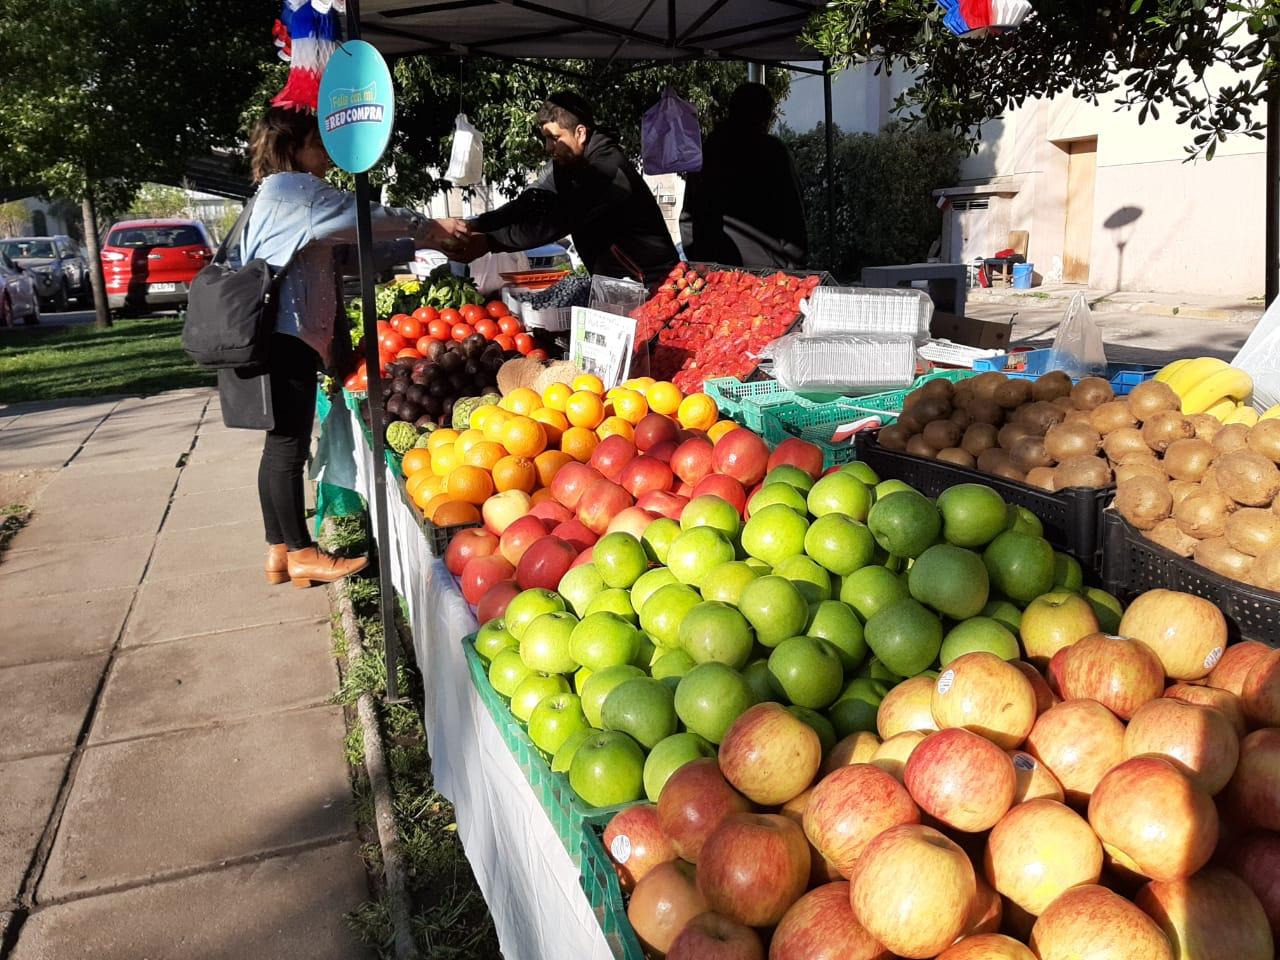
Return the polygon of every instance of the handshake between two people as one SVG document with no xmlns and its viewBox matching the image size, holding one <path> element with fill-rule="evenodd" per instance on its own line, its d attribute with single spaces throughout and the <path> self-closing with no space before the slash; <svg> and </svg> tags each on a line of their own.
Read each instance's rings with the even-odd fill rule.
<svg viewBox="0 0 1280 960">
<path fill-rule="evenodd" d="M 483 234 L 473 231 L 467 221 L 457 218 L 443 218 L 429 221 L 425 241 L 427 247 L 440 251 L 456 262 L 469 263 L 489 252 L 487 237 Z"/>
</svg>

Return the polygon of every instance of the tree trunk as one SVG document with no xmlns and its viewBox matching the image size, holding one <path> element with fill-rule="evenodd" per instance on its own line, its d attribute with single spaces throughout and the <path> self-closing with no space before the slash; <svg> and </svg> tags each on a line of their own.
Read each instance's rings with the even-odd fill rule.
<svg viewBox="0 0 1280 960">
<path fill-rule="evenodd" d="M 96 317 L 95 318 L 95 329 L 107 329 L 112 325 L 100 252 L 96 210 L 91 186 L 86 189 L 82 204 L 83 227 L 88 254 L 91 283 L 93 290 Z"/>
</svg>

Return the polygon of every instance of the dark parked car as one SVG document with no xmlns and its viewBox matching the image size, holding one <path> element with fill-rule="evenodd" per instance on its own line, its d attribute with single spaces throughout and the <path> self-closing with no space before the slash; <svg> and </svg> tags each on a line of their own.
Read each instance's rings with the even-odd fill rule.
<svg viewBox="0 0 1280 960">
<path fill-rule="evenodd" d="M 39 301 L 35 291 L 35 282 L 31 273 L 11 260 L 4 252 L 0 249 L 0 327 L 13 326 L 19 318 L 27 324 L 35 324 L 39 322 Z"/>
<path fill-rule="evenodd" d="M 68 236 L 47 236 L 43 237 L 17 237 L 0 240 L 0 248 L 10 259 L 30 272 L 34 281 L 37 293 L 44 308 L 60 311 L 66 311 L 69 299 L 75 298 L 82 306 L 92 304 L 92 287 L 86 260 L 74 242 Z"/>
<path fill-rule="evenodd" d="M 196 273 L 212 260 L 214 247 L 204 225 L 196 220 L 153 219 L 118 222 L 112 226 L 102 247 L 101 254 L 110 309 L 127 312 L 158 308 L 180 308 L 186 305 L 190 282 Z"/>
</svg>

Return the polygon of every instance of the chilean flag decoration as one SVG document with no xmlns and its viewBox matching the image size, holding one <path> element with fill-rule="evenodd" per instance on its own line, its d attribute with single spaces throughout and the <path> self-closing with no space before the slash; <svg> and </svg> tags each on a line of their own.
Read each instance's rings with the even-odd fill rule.
<svg viewBox="0 0 1280 960">
<path fill-rule="evenodd" d="M 286 86 L 272 100 L 273 105 L 315 113 L 320 79 L 327 63 L 342 37 L 340 16 L 345 10 L 346 0 L 285 0 L 281 15 L 273 30 L 273 38 L 280 57 L 291 64 Z"/>
<path fill-rule="evenodd" d="M 1032 11 L 1030 0 L 936 0 L 944 12 L 944 25 L 957 36 L 968 38 L 976 38 L 989 35 L 997 35 L 1016 29 Z"/>
</svg>

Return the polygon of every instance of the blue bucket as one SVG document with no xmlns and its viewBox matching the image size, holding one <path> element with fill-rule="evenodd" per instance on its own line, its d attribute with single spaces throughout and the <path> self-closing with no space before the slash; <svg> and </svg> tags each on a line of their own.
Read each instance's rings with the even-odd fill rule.
<svg viewBox="0 0 1280 960">
<path fill-rule="evenodd" d="M 1034 270 L 1034 264 L 1030 263 L 1023 263 L 1019 264 L 1014 264 L 1012 270 L 1012 287 L 1019 289 L 1030 289 L 1032 285 Z"/>
</svg>

